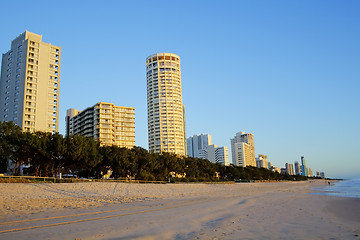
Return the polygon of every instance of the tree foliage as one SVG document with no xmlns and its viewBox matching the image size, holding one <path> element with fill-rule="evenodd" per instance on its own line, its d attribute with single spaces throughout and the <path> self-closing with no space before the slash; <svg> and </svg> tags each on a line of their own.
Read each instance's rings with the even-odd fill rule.
<svg viewBox="0 0 360 240">
<path fill-rule="evenodd" d="M 134 147 L 130 149 L 113 146 L 100 146 L 99 142 L 91 138 L 78 135 L 73 135 L 65 137 L 57 133 L 55 134 L 40 132 L 30 133 L 26 132 L 22 132 L 20 128 L 11 122 L 0 122 L 0 171 L 6 173 L 8 160 L 12 162 L 14 166 L 13 174 L 20 174 L 20 165 L 29 164 L 28 174 L 36 176 L 56 176 L 61 173 L 75 175 L 79 177 L 90 177 L 99 178 L 110 169 L 113 171 L 112 177 L 117 178 L 126 178 L 146 180 L 152 181 L 156 180 L 169 181 L 216 181 L 220 180 L 231 181 L 241 179 L 264 180 L 304 180 L 304 177 L 284 175 L 262 168 L 250 167 L 226 166 L 203 159 L 188 157 L 180 157 L 174 154 L 165 152 L 161 154 L 151 153 L 140 147 Z"/>
</svg>

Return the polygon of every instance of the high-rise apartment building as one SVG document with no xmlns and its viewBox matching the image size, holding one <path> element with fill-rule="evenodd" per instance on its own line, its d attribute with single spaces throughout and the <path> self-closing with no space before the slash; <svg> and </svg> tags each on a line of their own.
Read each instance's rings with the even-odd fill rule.
<svg viewBox="0 0 360 240">
<path fill-rule="evenodd" d="M 180 58 L 178 55 L 170 53 L 158 53 L 146 57 L 147 91 L 148 128 L 148 133 L 149 151 L 157 153 L 165 152 L 169 152 L 184 156 L 187 155 L 187 151 L 185 131 L 185 115 L 184 106 L 182 100 L 181 72 L 180 65 Z"/>
<path fill-rule="evenodd" d="M 206 159 L 214 163 L 221 163 L 227 166 L 230 164 L 229 161 L 229 154 L 228 147 L 218 147 L 217 145 L 213 144 L 212 143 L 212 139 L 211 135 L 207 134 L 199 134 L 201 135 L 196 135 L 192 136 L 187 139 L 187 145 L 188 153 L 189 157 L 201 158 Z"/>
<path fill-rule="evenodd" d="M 206 146 L 203 150 L 202 148 L 202 154 L 201 158 L 207 159 L 211 162 L 216 163 L 220 163 L 226 166 L 228 166 L 230 165 L 229 160 L 229 154 L 228 147 L 218 147 L 218 146 L 214 144 Z"/>
<path fill-rule="evenodd" d="M 256 167 L 255 149 L 254 144 L 254 135 L 250 133 L 238 132 L 232 140 L 231 138 L 232 159 L 234 165 L 245 167 L 248 166 L 252 166 Z"/>
<path fill-rule="evenodd" d="M 290 175 L 295 175 L 294 166 L 293 164 L 287 163 L 285 165 L 286 173 Z"/>
<path fill-rule="evenodd" d="M 295 174 L 297 175 L 301 175 L 301 170 L 300 165 L 298 161 L 296 161 L 294 162 Z"/>
<path fill-rule="evenodd" d="M 12 121 L 19 126 L 25 131 L 34 132 L 32 131 L 58 132 L 59 93 L 60 79 L 60 71 L 61 47 L 42 42 L 42 36 L 26 31 L 11 41 L 11 49 L 2 55 L 2 62 L 0 84 L 0 121 Z"/>
<path fill-rule="evenodd" d="M 308 169 L 306 165 L 305 158 L 304 156 L 301 156 L 301 167 L 300 165 L 301 171 L 301 175 L 304 176 L 308 176 Z"/>
<path fill-rule="evenodd" d="M 95 140 L 99 140 L 101 145 L 114 145 L 120 147 L 126 147 L 131 148 L 135 146 L 135 109 L 131 107 L 116 106 L 112 103 L 99 102 L 93 106 L 86 109 L 80 112 L 75 109 L 71 109 L 67 110 L 66 123 L 66 131 L 67 135 L 76 134 L 94 138 Z"/>
<path fill-rule="evenodd" d="M 204 158 L 203 153 L 204 149 L 205 150 L 208 145 L 212 145 L 212 140 L 211 135 L 207 134 L 201 134 L 199 135 L 194 135 L 188 138 L 187 139 L 187 148 L 188 156 L 191 157 L 200 158 Z"/>
<path fill-rule="evenodd" d="M 269 168 L 267 159 L 267 155 L 259 154 L 257 158 L 256 159 L 256 166 L 259 168 L 264 168 L 268 169 Z"/>
<path fill-rule="evenodd" d="M 225 147 L 217 147 L 215 150 L 215 161 L 216 163 L 220 163 L 226 166 L 228 166 L 230 165 L 229 158 L 229 152 L 228 147 L 224 146 Z"/>
<path fill-rule="evenodd" d="M 325 179 L 325 173 L 323 172 L 318 172 L 317 170 L 316 175 L 316 177 L 320 178 Z"/>
</svg>

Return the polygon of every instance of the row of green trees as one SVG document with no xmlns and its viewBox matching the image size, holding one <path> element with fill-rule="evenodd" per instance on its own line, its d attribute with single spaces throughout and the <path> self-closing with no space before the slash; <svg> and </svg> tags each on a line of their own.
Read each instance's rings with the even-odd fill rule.
<svg viewBox="0 0 360 240">
<path fill-rule="evenodd" d="M 8 160 L 10 159 L 14 165 L 13 174 L 20 174 L 20 166 L 25 164 L 29 165 L 28 174 L 36 176 L 56 176 L 60 174 L 75 174 L 79 177 L 92 177 L 99 178 L 110 168 L 113 172 L 112 177 L 117 178 L 123 178 L 130 177 L 143 180 L 160 180 L 167 181 L 171 175 L 171 171 L 187 177 L 178 179 L 182 181 L 209 181 L 218 180 L 216 173 L 220 175 L 220 180 L 250 179 L 257 180 L 303 180 L 302 176 L 295 176 L 283 175 L 261 168 L 248 167 L 244 168 L 235 166 L 225 166 L 221 164 L 214 164 L 207 160 L 203 159 L 188 157 L 179 157 L 170 153 L 161 153 L 163 154 L 150 153 L 146 150 L 140 147 L 135 147 L 131 149 L 121 148 L 114 146 L 100 146 L 99 142 L 92 138 L 76 135 L 64 137 L 58 133 L 54 134 L 42 132 L 28 133 L 30 132 L 22 132 L 20 127 L 16 126 L 11 122 L 0 122 L 0 172 L 6 172 L 8 168 Z"/>
</svg>

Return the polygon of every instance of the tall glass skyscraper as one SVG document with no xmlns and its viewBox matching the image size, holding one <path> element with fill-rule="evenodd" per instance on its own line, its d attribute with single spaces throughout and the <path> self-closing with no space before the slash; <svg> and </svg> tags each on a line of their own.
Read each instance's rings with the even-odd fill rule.
<svg viewBox="0 0 360 240">
<path fill-rule="evenodd" d="M 184 107 L 182 101 L 182 92 L 181 79 L 180 58 L 178 55 L 170 53 L 158 53 L 146 57 L 147 91 L 148 128 L 149 151 L 157 153 L 165 152 L 169 152 L 184 156 L 187 154 L 186 149 L 185 122 L 185 118 Z"/>
</svg>

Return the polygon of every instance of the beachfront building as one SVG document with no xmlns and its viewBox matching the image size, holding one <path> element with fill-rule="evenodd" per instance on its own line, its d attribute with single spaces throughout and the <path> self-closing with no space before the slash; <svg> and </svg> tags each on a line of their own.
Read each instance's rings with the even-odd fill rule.
<svg viewBox="0 0 360 240">
<path fill-rule="evenodd" d="M 250 133 L 240 132 L 238 132 L 232 140 L 231 138 L 232 160 L 234 165 L 241 166 L 241 167 L 252 166 L 256 167 L 255 149 L 254 144 L 254 135 Z"/>
<path fill-rule="evenodd" d="M 325 173 L 323 172 L 318 172 L 317 170 L 316 175 L 316 177 L 320 178 L 325 179 Z"/>
<path fill-rule="evenodd" d="M 81 113 L 76 109 L 71 108 L 66 111 L 65 124 L 66 124 L 65 129 L 65 136 L 69 136 L 70 134 L 70 129 L 73 129 L 72 123 L 73 124 L 71 120 L 70 122 L 70 119 L 77 115 L 79 113 Z"/>
<path fill-rule="evenodd" d="M 166 152 L 170 152 L 182 156 L 187 156 L 187 150 L 185 126 L 185 109 L 182 100 L 181 71 L 180 66 L 180 58 L 178 55 L 170 53 L 159 53 L 148 56 L 146 59 L 147 91 L 148 130 L 149 151 L 157 153 Z"/>
<path fill-rule="evenodd" d="M 204 150 L 208 147 L 206 146 L 212 145 L 212 140 L 211 135 L 207 134 L 201 134 L 199 135 L 194 135 L 188 138 L 187 139 L 187 152 L 189 157 L 202 158 L 206 158 L 206 156 L 204 154 Z"/>
<path fill-rule="evenodd" d="M 301 170 L 300 165 L 298 161 L 295 161 L 294 164 L 294 168 L 296 176 L 297 175 L 301 175 Z"/>
<path fill-rule="evenodd" d="M 131 148 L 135 146 L 135 109 L 131 107 L 116 106 L 112 103 L 100 102 L 80 112 L 75 109 L 71 109 L 67 110 L 66 123 L 66 131 L 67 135 L 78 134 L 88 137 L 92 137 L 96 140 L 99 140 L 101 145 L 124 147 Z"/>
<path fill-rule="evenodd" d="M 306 176 L 311 177 L 313 176 L 312 169 L 308 167 L 307 168 L 307 173 L 308 175 Z"/>
<path fill-rule="evenodd" d="M 205 159 L 207 159 L 212 162 L 215 163 L 220 163 L 226 166 L 228 166 L 230 165 L 229 160 L 229 154 L 228 147 L 218 147 L 217 145 L 213 144 L 211 145 L 209 145 L 202 151 Z"/>
<path fill-rule="evenodd" d="M 294 167 L 293 164 L 287 163 L 285 165 L 286 173 L 290 175 L 295 175 Z"/>
<path fill-rule="evenodd" d="M 301 156 L 301 167 L 300 165 L 301 171 L 301 175 L 303 176 L 307 176 L 309 175 L 307 165 L 306 167 L 305 157 L 303 156 Z"/>
<path fill-rule="evenodd" d="M 61 47 L 42 42 L 42 36 L 28 31 L 26 31 L 11 41 L 11 49 L 2 55 L 2 60 L 0 84 L 0 121 L 12 121 L 17 125 L 21 127 L 23 131 L 31 132 L 38 131 L 49 132 L 53 133 L 58 132 L 59 92 L 60 76 Z"/>
<path fill-rule="evenodd" d="M 269 169 L 269 167 L 267 159 L 267 155 L 259 154 L 257 158 L 256 159 L 256 166 L 259 168 L 264 168 Z"/>
<path fill-rule="evenodd" d="M 224 146 L 225 147 L 217 147 L 215 150 L 215 161 L 216 163 L 220 163 L 226 166 L 228 166 L 230 165 L 229 158 L 229 151 L 228 147 Z"/>
<path fill-rule="evenodd" d="M 194 135 L 188 138 L 187 141 L 188 156 L 191 157 L 207 159 L 212 162 L 215 163 L 220 163 L 225 165 L 226 166 L 230 165 L 229 160 L 229 152 L 228 147 L 218 147 L 217 145 L 213 144 L 212 143 L 212 139 L 211 135 L 207 134 L 201 134 L 199 135 Z"/>
</svg>

